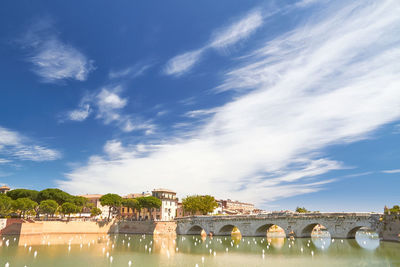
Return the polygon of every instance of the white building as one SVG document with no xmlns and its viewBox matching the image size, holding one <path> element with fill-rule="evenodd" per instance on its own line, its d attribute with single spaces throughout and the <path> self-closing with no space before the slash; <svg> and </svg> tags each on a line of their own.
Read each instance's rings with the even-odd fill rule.
<svg viewBox="0 0 400 267">
<path fill-rule="evenodd" d="M 177 210 L 177 204 L 178 200 L 176 197 L 176 192 L 166 189 L 155 189 L 151 192 L 153 196 L 158 198 L 163 202 L 159 210 L 158 208 L 155 214 L 156 218 L 155 217 L 156 220 L 167 221 L 173 220 L 176 216 Z"/>
</svg>

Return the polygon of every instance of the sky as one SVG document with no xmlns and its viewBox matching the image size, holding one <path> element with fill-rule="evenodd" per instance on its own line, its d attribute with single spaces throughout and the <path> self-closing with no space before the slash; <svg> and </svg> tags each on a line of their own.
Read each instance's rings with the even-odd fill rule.
<svg viewBox="0 0 400 267">
<path fill-rule="evenodd" d="M 255 203 L 257 207 L 267 210 L 292 210 L 299 206 L 318 211 L 383 211 L 383 207 L 400 203 L 400 2 L 396 0 L 329 1 L 325 0 L 213 1 L 62 1 L 23 1 L 6 1 L 0 11 L 0 182 L 14 188 L 44 189 L 58 187 L 72 194 L 109 193 L 125 194 L 148 191 L 159 187 L 175 190 L 180 198 L 194 194 L 210 194 L 219 199 L 230 199 Z"/>
</svg>

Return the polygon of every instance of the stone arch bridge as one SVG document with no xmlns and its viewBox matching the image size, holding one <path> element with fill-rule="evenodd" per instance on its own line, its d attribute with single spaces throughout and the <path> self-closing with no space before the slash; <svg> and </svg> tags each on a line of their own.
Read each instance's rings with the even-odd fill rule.
<svg viewBox="0 0 400 267">
<path fill-rule="evenodd" d="M 307 213 L 303 214 L 297 213 L 292 214 L 278 214 L 256 215 L 224 216 L 196 216 L 176 218 L 177 224 L 177 234 L 200 234 L 203 229 L 207 234 L 211 233 L 217 236 L 226 236 L 231 234 L 233 228 L 237 227 L 243 236 L 266 236 L 267 231 L 272 225 L 276 225 L 280 227 L 285 231 L 286 235 L 291 234 L 297 237 L 310 237 L 313 229 L 318 223 L 325 226 L 330 233 L 332 238 L 354 238 L 356 233 L 360 228 L 365 227 L 375 231 L 381 236 L 381 224 L 380 220 L 381 214 L 373 213 Z"/>
</svg>

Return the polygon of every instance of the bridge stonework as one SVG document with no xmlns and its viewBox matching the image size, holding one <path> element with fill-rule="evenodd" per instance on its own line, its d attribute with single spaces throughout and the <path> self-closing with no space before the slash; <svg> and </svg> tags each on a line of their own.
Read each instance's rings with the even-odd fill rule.
<svg viewBox="0 0 400 267">
<path fill-rule="evenodd" d="M 318 224 L 325 226 L 330 233 L 332 238 L 354 238 L 356 231 L 362 227 L 366 227 L 377 232 L 381 235 L 382 225 L 380 221 L 381 214 L 371 213 L 308 213 L 304 214 L 275 215 L 273 214 L 261 215 L 233 216 L 196 216 L 180 218 L 176 218 L 177 224 L 177 234 L 199 234 L 203 229 L 207 234 L 211 233 L 217 236 L 230 235 L 233 227 L 237 227 L 243 236 L 266 236 L 267 229 L 273 225 L 277 225 L 284 229 L 286 235 L 292 234 L 297 237 L 310 237 L 312 229 Z"/>
</svg>

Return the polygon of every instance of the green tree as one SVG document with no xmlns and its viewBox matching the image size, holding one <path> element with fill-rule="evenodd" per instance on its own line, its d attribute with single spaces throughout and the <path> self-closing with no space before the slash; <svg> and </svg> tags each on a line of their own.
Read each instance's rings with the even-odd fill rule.
<svg viewBox="0 0 400 267">
<path fill-rule="evenodd" d="M 389 209 L 385 209 L 384 213 L 387 214 L 399 214 L 400 212 L 400 206 L 398 205 L 394 205 L 393 207 Z"/>
<path fill-rule="evenodd" d="M 161 200 L 153 196 L 147 196 L 145 197 L 141 197 L 137 198 L 141 208 L 146 208 L 150 213 L 152 216 L 152 209 L 159 208 L 160 208 L 162 204 Z"/>
<path fill-rule="evenodd" d="M 189 213 L 194 214 L 197 212 L 201 212 L 201 214 L 206 215 L 211 212 L 217 207 L 218 207 L 218 204 L 213 196 L 207 195 L 202 196 L 196 195 L 192 196 L 189 196 L 183 199 L 182 204 L 184 211 L 191 212 Z"/>
<path fill-rule="evenodd" d="M 8 197 L 9 197 L 14 200 L 16 200 L 20 198 L 28 198 L 34 201 L 37 201 L 37 197 L 39 192 L 35 190 L 23 189 L 15 189 L 10 191 L 9 191 L 6 193 Z"/>
<path fill-rule="evenodd" d="M 73 202 L 75 197 L 59 189 L 49 188 L 50 189 L 46 189 L 39 192 L 37 198 L 38 202 L 40 202 L 44 200 L 52 200 L 56 201 L 59 205 L 61 205 L 66 202 L 74 203 Z"/>
<path fill-rule="evenodd" d="M 80 196 L 73 196 L 72 199 L 72 203 L 75 204 L 80 210 L 80 214 L 84 209 L 88 208 L 89 204 L 91 204 L 87 198 Z M 80 215 L 81 217 L 81 214 Z"/>
<path fill-rule="evenodd" d="M 304 207 L 296 207 L 296 210 L 295 211 L 299 213 L 308 213 L 311 212 Z"/>
<path fill-rule="evenodd" d="M 102 214 L 102 213 L 101 209 L 100 209 L 96 207 L 95 207 L 91 209 L 91 217 L 95 217 Z"/>
<path fill-rule="evenodd" d="M 13 200 L 9 197 L 4 194 L 0 194 L 0 214 L 1 216 L 5 216 L 8 215 L 12 208 L 12 206 Z"/>
<path fill-rule="evenodd" d="M 109 221 L 111 213 L 113 210 L 114 212 L 118 210 L 122 203 L 122 197 L 116 194 L 109 193 L 104 195 L 100 198 L 100 202 L 102 206 L 109 206 L 109 210 L 108 219 Z"/>
<path fill-rule="evenodd" d="M 44 201 L 40 202 L 39 209 L 40 212 L 48 215 L 49 217 L 49 215 L 53 217 L 54 214 L 57 210 L 59 206 L 57 202 L 53 200 L 42 200 Z"/>
<path fill-rule="evenodd" d="M 128 208 L 128 213 L 129 211 L 129 209 L 140 211 L 141 207 L 139 201 L 137 199 L 129 198 L 127 199 L 123 199 L 122 202 L 122 206 Z"/>
<path fill-rule="evenodd" d="M 70 217 L 71 214 L 78 213 L 80 211 L 79 207 L 74 204 L 69 202 L 66 202 L 61 205 L 60 212 L 64 214 L 64 215 L 68 215 Z"/>
<path fill-rule="evenodd" d="M 218 207 L 218 204 L 213 196 L 207 195 L 200 197 L 199 206 L 199 210 L 203 215 L 207 215 L 209 213 L 214 211 L 214 209 Z"/>
<path fill-rule="evenodd" d="M 189 213 L 194 214 L 198 211 L 198 208 L 199 204 L 197 203 L 199 200 L 198 196 L 188 196 L 182 200 L 182 206 L 184 211 Z"/>
<path fill-rule="evenodd" d="M 12 206 L 14 211 L 18 212 L 19 210 L 20 217 L 21 217 L 25 218 L 25 214 L 28 212 L 32 211 L 36 208 L 38 204 L 34 201 L 29 198 L 18 198 L 18 199 L 13 201 Z"/>
</svg>

